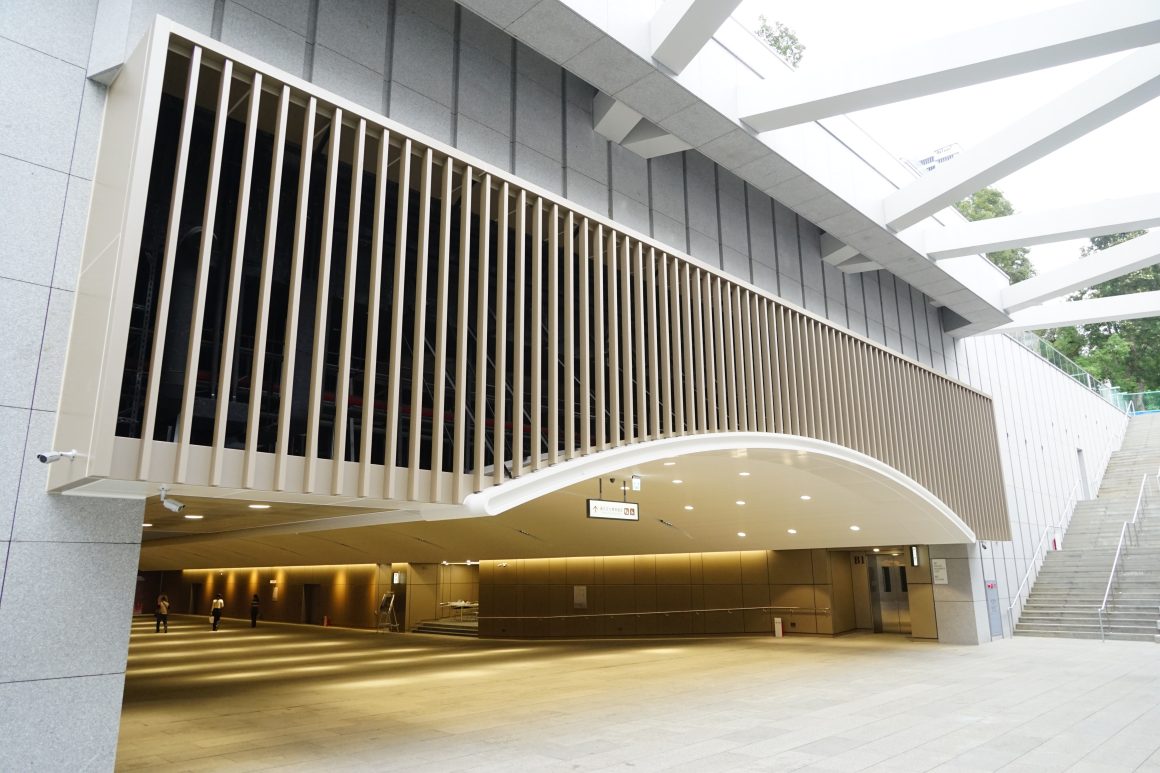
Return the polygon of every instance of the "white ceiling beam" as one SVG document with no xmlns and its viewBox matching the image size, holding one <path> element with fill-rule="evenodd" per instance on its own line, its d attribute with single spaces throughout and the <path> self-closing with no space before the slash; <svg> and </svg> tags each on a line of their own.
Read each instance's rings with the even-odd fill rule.
<svg viewBox="0 0 1160 773">
<path fill-rule="evenodd" d="M 931 259 L 937 260 L 1080 238 L 1120 233 L 1160 226 L 1160 193 L 1098 202 L 1046 212 L 1018 214 L 933 229 L 924 236 L 924 250 Z"/>
<path fill-rule="evenodd" d="M 593 116 L 594 130 L 601 135 L 614 142 L 621 143 L 630 132 L 640 121 L 642 116 L 623 103 L 603 93 L 598 91 L 594 97 L 593 106 Z"/>
<path fill-rule="evenodd" d="M 883 202 L 883 217 L 887 226 L 897 233 L 993 182 L 1004 177 L 1160 95 L 1160 48 L 1159 44 L 1141 49 L 963 153 L 934 173 L 921 178 L 885 198 Z"/>
<path fill-rule="evenodd" d="M 1072 326 L 1082 324 L 1109 322 L 1143 318 L 1160 317 L 1160 290 L 1140 293 L 1044 305 L 1024 310 L 1011 315 L 1012 322 L 994 329 L 992 332 L 1011 332 Z"/>
<path fill-rule="evenodd" d="M 627 149 L 646 159 L 688 150 L 691 146 L 665 130 L 646 120 L 641 120 L 633 130 L 620 143 Z"/>
<path fill-rule="evenodd" d="M 680 74 L 707 43 L 740 4 L 740 0 L 667 0 L 653 16 L 650 26 L 652 56 L 676 74 Z"/>
<path fill-rule="evenodd" d="M 742 120 L 758 131 L 766 131 L 975 84 L 1160 42 L 1160 5 L 1153 0 L 1092 0 L 1003 22 L 924 43 L 810 77 L 799 77 L 774 93 L 754 93 L 742 107 Z"/>
<path fill-rule="evenodd" d="M 821 238 L 821 251 L 823 261 L 836 266 L 856 256 L 859 252 L 856 248 L 850 247 L 840 240 L 828 233 L 822 233 Z"/>
<path fill-rule="evenodd" d="M 1160 263 L 1160 232 L 1147 234 L 1098 252 L 1087 257 L 1044 274 L 1022 281 L 1003 289 L 1000 294 L 1000 302 L 1008 313 L 1014 312 L 1034 306 L 1044 301 L 1130 273 Z"/>
</svg>

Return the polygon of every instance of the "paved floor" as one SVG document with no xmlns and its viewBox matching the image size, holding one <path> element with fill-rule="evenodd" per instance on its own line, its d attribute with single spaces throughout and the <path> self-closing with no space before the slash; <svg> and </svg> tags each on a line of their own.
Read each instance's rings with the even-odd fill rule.
<svg viewBox="0 0 1160 773">
<path fill-rule="evenodd" d="M 369 770 L 494 771 L 609 770 L 863 770 L 1160 771 L 1160 645 L 1022 638 L 981 647 L 953 647 L 892 637 L 663 639 L 602 642 L 499 642 L 266 624 L 252 631 L 247 622 L 229 621 L 215 634 L 202 619 L 174 618 L 168 635 L 153 634 L 152 622 L 134 623 L 118 759 L 119 770 Z"/>
</svg>

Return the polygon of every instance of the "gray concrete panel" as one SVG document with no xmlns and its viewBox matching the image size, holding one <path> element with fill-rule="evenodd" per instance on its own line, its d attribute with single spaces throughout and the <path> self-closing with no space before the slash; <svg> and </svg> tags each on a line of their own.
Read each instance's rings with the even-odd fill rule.
<svg viewBox="0 0 1160 773">
<path fill-rule="evenodd" d="M 618 223 L 627 227 L 647 234 L 649 229 L 649 212 L 647 206 L 632 198 L 628 197 L 615 190 L 612 196 L 612 205 L 613 209 L 611 217 Z"/>
<path fill-rule="evenodd" d="M 690 228 L 717 239 L 718 229 L 715 171 L 713 162 L 697 152 L 687 152 L 685 156 L 686 162 L 686 190 L 688 198 L 688 215 Z"/>
<path fill-rule="evenodd" d="M 319 0 L 316 33 L 316 43 L 341 54 L 353 62 L 380 75 L 384 74 L 386 61 L 389 8 L 388 0 Z M 283 5 L 276 0 L 262 0 L 278 6 Z M 298 0 L 303 6 L 308 4 L 303 0 Z M 289 3 L 286 7 L 293 7 L 297 3 Z"/>
<path fill-rule="evenodd" d="M 383 113 L 384 82 L 382 74 L 349 59 L 325 46 L 319 45 L 314 48 L 313 69 L 313 82 L 320 86 L 377 112 Z"/>
<path fill-rule="evenodd" d="M 31 408 L 35 379 L 48 305 L 49 291 L 48 287 L 0 278 L 0 351 L 5 353 L 6 365 L 0 371 L 0 404 L 12 407 Z"/>
<path fill-rule="evenodd" d="M 772 200 L 762 192 L 750 186 L 748 190 L 748 223 L 751 246 L 751 257 L 754 262 L 759 263 L 776 270 L 777 263 L 773 224 Z"/>
<path fill-rule="evenodd" d="M 562 4 L 544 2 L 532 7 L 508 26 L 513 36 L 534 48 L 552 51 L 562 62 L 578 54 L 598 40 L 603 35 L 579 15 Z"/>
<path fill-rule="evenodd" d="M 76 678 L 39 680 L 0 684 L 0 736 L 5 740 L 0 746 L 0 769 L 14 771 L 85 770 L 113 770 L 120 726 L 121 699 L 124 688 L 124 674 L 118 673 Z M 69 615 L 57 623 L 62 626 L 75 625 Z"/>
<path fill-rule="evenodd" d="M 489 17 L 495 20 L 496 25 L 505 27 L 519 18 L 541 0 L 462 0 L 461 5 L 470 9 L 485 9 Z"/>
<path fill-rule="evenodd" d="M 776 295 L 778 294 L 777 278 L 777 274 L 775 269 L 764 264 L 754 261 L 751 265 L 753 284 L 760 288 Z"/>
<path fill-rule="evenodd" d="M 609 159 L 609 141 L 592 130 L 593 120 L 590 103 L 587 109 L 568 100 L 566 104 L 566 154 L 567 166 L 607 186 Z"/>
<path fill-rule="evenodd" d="M 801 285 L 801 273 L 797 229 L 797 217 L 793 212 L 775 201 L 774 206 L 774 228 L 777 253 L 779 274 Z"/>
<path fill-rule="evenodd" d="M 132 0 L 129 31 L 126 43 L 126 56 L 133 51 L 157 15 L 164 16 L 182 25 L 207 35 L 211 32 L 215 0 Z"/>
<path fill-rule="evenodd" d="M 440 141 L 450 143 L 451 121 L 450 107 L 418 93 L 396 81 L 392 83 L 389 117 Z"/>
<path fill-rule="evenodd" d="M 11 536 L 13 520 L 22 468 L 25 463 L 26 452 L 31 457 L 36 451 L 27 452 L 26 447 L 30 410 L 0 406 L 0 540 L 4 540 L 6 545 Z"/>
<path fill-rule="evenodd" d="M 611 156 L 612 174 L 611 184 L 615 191 L 643 205 L 647 208 L 649 200 L 648 181 L 648 166 L 644 159 L 616 143 L 610 143 L 609 147 Z"/>
<path fill-rule="evenodd" d="M 651 158 L 651 201 L 654 211 L 684 226 L 685 218 L 684 169 L 683 153 L 675 153 Z"/>
<path fill-rule="evenodd" d="M 592 179 L 569 167 L 566 171 L 567 192 L 566 196 L 571 201 L 595 212 L 606 216 L 608 215 L 609 201 L 607 186 L 603 183 Z"/>
<path fill-rule="evenodd" d="M 721 222 L 720 227 L 723 246 L 730 248 L 744 255 L 748 263 L 749 249 L 749 241 L 746 205 L 744 195 L 744 185 L 740 179 L 726 170 L 718 169 L 719 206 Z"/>
<path fill-rule="evenodd" d="M 65 290 L 51 289 L 49 297 L 49 302 L 37 368 L 36 381 L 33 403 L 33 408 L 42 411 L 55 411 L 58 406 L 63 371 L 74 301 L 74 292 Z"/>
<path fill-rule="evenodd" d="M 566 68 L 587 82 L 598 83 L 611 94 L 629 86 L 654 71 L 652 67 L 633 52 L 617 41 L 607 36 L 603 37 L 564 63 Z"/>
<path fill-rule="evenodd" d="M 440 10 L 446 4 L 441 1 L 428 4 L 417 0 L 399 0 L 395 16 L 394 47 L 392 54 L 392 102 L 397 85 L 401 85 L 431 102 L 450 108 L 453 100 L 453 42 L 452 27 L 443 25 L 446 20 Z"/>
<path fill-rule="evenodd" d="M 463 48 L 472 48 L 499 61 L 510 72 L 511 63 L 512 39 L 504 32 L 483 19 L 466 8 L 461 11 L 460 32 L 460 43 Z M 461 79 L 463 69 L 461 61 Z"/>
<path fill-rule="evenodd" d="M 612 96 L 617 96 L 626 102 L 637 106 L 638 112 L 647 117 L 655 123 L 664 119 L 692 104 L 697 99 L 674 81 L 669 75 L 654 71 Z"/>
<path fill-rule="evenodd" d="M 863 297 L 862 274 L 850 274 L 842 273 L 841 275 L 845 290 L 845 298 L 847 307 L 852 315 L 860 315 L 865 316 L 865 302 Z"/>
<path fill-rule="evenodd" d="M 721 267 L 721 250 L 715 234 L 708 235 L 694 229 L 689 229 L 689 254 L 701 261 L 715 267 Z"/>
<path fill-rule="evenodd" d="M 0 147 L 5 155 L 64 172 L 69 171 L 85 80 L 84 71 L 75 66 L 0 37 L 0 73 L 20 73 L 20 77 L 4 77 L 0 84 Z"/>
<path fill-rule="evenodd" d="M 889 327 L 884 328 L 885 345 L 897 352 L 902 352 L 902 338 L 900 334 L 896 329 Z"/>
<path fill-rule="evenodd" d="M 457 123 L 458 135 L 456 145 L 462 151 L 510 172 L 512 151 L 510 138 L 505 134 L 496 131 L 460 114 Z"/>
<path fill-rule="evenodd" d="M 803 288 L 804 292 L 804 304 L 806 309 L 824 317 L 827 315 L 825 294 L 808 286 Z"/>
<path fill-rule="evenodd" d="M 799 216 L 798 221 L 799 245 L 802 259 L 803 281 L 805 285 L 824 292 L 824 284 L 820 243 L 820 231 L 816 226 Z"/>
<path fill-rule="evenodd" d="M 241 49 L 250 55 L 295 75 L 310 76 L 304 70 L 306 50 L 305 36 L 248 9 L 233 0 L 227 0 L 223 17 L 221 39 L 223 43 Z"/>
<path fill-rule="evenodd" d="M 784 274 L 779 274 L 779 293 L 780 297 L 800 307 L 804 307 L 803 291 L 800 283 Z"/>
<path fill-rule="evenodd" d="M 67 174 L 0 155 L 0 190 L 19 195 L 6 195 L 4 205 L 0 210 L 0 276 L 46 285 L 52 281 L 58 242 L 66 202 Z"/>
<path fill-rule="evenodd" d="M 65 206 L 52 276 L 52 286 L 73 291 L 76 285 L 82 253 L 92 185 L 86 180 L 74 177 L 69 182 L 66 195 Z"/>
<path fill-rule="evenodd" d="M 721 267 L 731 275 L 743 281 L 748 282 L 751 280 L 751 273 L 750 262 L 748 256 L 729 247 L 722 247 Z"/>
<path fill-rule="evenodd" d="M 239 4 L 258 14 L 263 16 L 303 36 L 308 33 L 310 0 L 236 0 Z M 352 8 L 370 5 L 366 0 L 357 0 L 357 2 L 347 2 Z M 322 8 L 329 3 L 333 4 L 333 0 L 320 0 L 320 23 L 322 14 Z"/>
<path fill-rule="evenodd" d="M 897 306 L 899 329 L 903 336 L 918 341 L 915 329 L 915 322 L 911 296 L 910 287 L 906 282 L 896 278 L 895 283 L 895 295 Z"/>
<path fill-rule="evenodd" d="M 21 681 L 124 672 L 127 652 L 129 624 L 140 550 L 137 544 L 92 544 L 73 542 L 11 542 L 3 592 L 0 598 L 0 682 Z M 140 521 L 144 503 L 121 500 L 124 509 L 117 517 Z"/>
<path fill-rule="evenodd" d="M 868 335 L 866 319 L 864 315 L 856 315 L 852 313 L 848 313 L 847 325 L 849 329 L 858 334 L 864 336 Z"/>
<path fill-rule="evenodd" d="M 555 193 L 562 193 L 562 169 L 560 161 L 546 156 L 520 143 L 515 144 L 515 174 Z"/>
<path fill-rule="evenodd" d="M 684 223 L 680 222 L 654 211 L 653 216 L 653 237 L 664 244 L 682 252 L 686 252 L 686 231 Z"/>
<path fill-rule="evenodd" d="M 593 104 L 597 89 L 565 68 L 563 72 L 565 97 L 568 102 L 584 109 L 591 113 L 593 109 Z M 588 131 L 594 131 L 591 123 Z"/>
<path fill-rule="evenodd" d="M 911 358 L 918 359 L 918 350 L 916 341 L 904 335 L 903 334 L 901 348 L 902 353 Z"/>
<path fill-rule="evenodd" d="M 510 56 L 508 61 L 497 58 L 479 48 L 465 45 L 461 47 L 458 89 L 458 109 L 460 118 L 465 116 L 497 132 L 507 135 L 511 132 L 512 114 L 512 90 Z"/>
<path fill-rule="evenodd" d="M 887 271 L 878 271 L 877 275 L 879 286 L 883 322 L 886 327 L 900 332 L 897 300 L 895 290 L 895 277 Z"/>
<path fill-rule="evenodd" d="M 563 162 L 563 141 L 562 102 L 559 89 L 552 91 L 543 87 L 538 81 L 519 74 L 516 81 L 516 141 L 559 163 Z"/>
<path fill-rule="evenodd" d="M 881 292 L 879 281 L 880 272 L 867 272 L 860 275 L 863 287 L 863 299 L 867 318 L 881 324 L 883 319 Z"/>
<path fill-rule="evenodd" d="M 0 6 L 0 35 L 28 47 L 78 66 L 87 67 L 89 49 L 96 15 L 97 0 L 58 0 L 54 2 L 44 2 L 40 0 L 5 0 Z"/>
<path fill-rule="evenodd" d="M 521 42 L 517 42 L 516 63 L 517 76 L 526 78 L 536 83 L 542 88 L 558 96 L 561 92 L 562 87 L 561 76 L 561 67 L 552 60 L 542 55 L 537 51 L 525 45 Z"/>
</svg>

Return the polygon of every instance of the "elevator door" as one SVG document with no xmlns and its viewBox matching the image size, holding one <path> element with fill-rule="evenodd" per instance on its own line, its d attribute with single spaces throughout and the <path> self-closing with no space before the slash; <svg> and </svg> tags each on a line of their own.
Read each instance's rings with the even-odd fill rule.
<svg viewBox="0 0 1160 773">
<path fill-rule="evenodd" d="M 910 634 L 911 630 L 908 589 L 907 567 L 901 557 L 875 555 L 872 560 L 870 574 L 873 615 L 875 632 Z"/>
</svg>

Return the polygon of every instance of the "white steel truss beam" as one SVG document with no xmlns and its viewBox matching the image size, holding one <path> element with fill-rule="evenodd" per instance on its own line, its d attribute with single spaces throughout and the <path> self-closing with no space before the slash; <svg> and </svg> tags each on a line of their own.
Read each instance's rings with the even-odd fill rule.
<svg viewBox="0 0 1160 773">
<path fill-rule="evenodd" d="M 992 252 L 1005 249 L 1129 231 L 1160 226 L 1160 192 L 1133 197 L 1099 202 L 1047 212 L 1020 214 L 955 225 L 933 230 L 925 235 L 925 253 L 935 260 Z"/>
<path fill-rule="evenodd" d="M 1160 6 L 1153 0 L 1121 0 L 1112 4 L 1103 0 L 1090 0 L 1070 6 L 1022 17 L 935 40 L 794 83 L 774 94 L 757 94 L 742 109 L 743 121 L 761 132 L 975 84 L 1160 42 Z"/>
<path fill-rule="evenodd" d="M 650 25 L 652 56 L 676 74 L 680 74 L 740 4 L 740 0 L 668 0 L 656 11 Z"/>
<path fill-rule="evenodd" d="M 1160 95 L 1160 43 L 1135 52 L 1065 94 L 1027 115 L 975 147 L 965 151 L 936 173 L 919 179 L 890 195 L 883 202 L 884 223 L 895 232 L 905 229 L 960 199 L 1021 168 Z"/>
<path fill-rule="evenodd" d="M 1091 299 L 1039 306 L 1012 314 L 1012 322 L 994 329 L 996 333 L 1043 329 L 1094 323 L 1109 322 L 1152 317 L 1160 317 L 1160 290 L 1126 295 Z"/>
<path fill-rule="evenodd" d="M 1160 232 L 1144 235 L 1093 254 L 1086 258 L 1039 276 L 1019 282 L 1001 291 L 1000 298 L 1002 304 L 1008 313 L 1028 308 L 1048 299 L 1059 297 L 1070 292 L 1087 287 L 1160 263 Z"/>
</svg>

